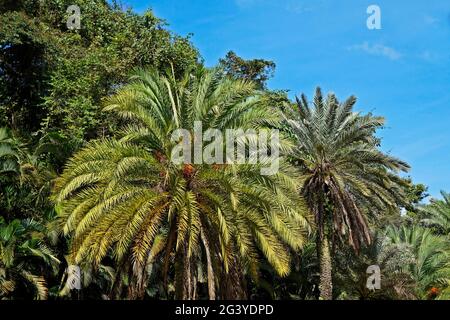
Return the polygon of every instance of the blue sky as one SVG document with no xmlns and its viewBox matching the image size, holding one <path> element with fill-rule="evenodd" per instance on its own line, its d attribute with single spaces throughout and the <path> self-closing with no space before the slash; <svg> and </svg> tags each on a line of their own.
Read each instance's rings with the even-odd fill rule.
<svg viewBox="0 0 450 320">
<path fill-rule="evenodd" d="M 450 191 L 450 1 L 446 0 L 338 0 L 160 0 L 148 1 L 122 0 L 139 12 L 151 7 L 158 17 L 166 19 L 171 30 L 182 35 L 193 33 L 192 41 L 200 51 L 208 66 L 212 66 L 231 49 L 244 58 L 262 58 L 273 60 L 277 65 L 275 76 L 269 83 L 271 89 L 289 89 L 291 96 L 304 92 L 311 97 L 316 86 L 321 86 L 324 91 L 334 91 L 342 100 L 351 94 L 358 96 L 357 109 L 387 117 L 387 128 L 378 133 L 383 138 L 382 146 L 384 150 L 409 162 L 412 167 L 410 174 L 415 182 L 426 183 L 432 196 L 438 196 L 440 190 Z M 370 4 L 377 4 L 381 9 L 382 30 L 369 30 L 366 26 L 367 15 L 366 10 Z"/>
</svg>

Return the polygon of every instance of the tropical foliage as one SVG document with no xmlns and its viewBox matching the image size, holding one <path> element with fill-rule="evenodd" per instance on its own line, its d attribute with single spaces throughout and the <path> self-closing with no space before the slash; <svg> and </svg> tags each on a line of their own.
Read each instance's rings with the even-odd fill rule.
<svg viewBox="0 0 450 320">
<path fill-rule="evenodd" d="M 257 279 L 258 257 L 261 252 L 279 275 L 287 275 L 291 266 L 287 245 L 296 251 L 305 241 L 305 234 L 308 224 L 305 218 L 306 211 L 298 194 L 294 168 L 285 163 L 274 177 L 260 175 L 259 166 L 172 164 L 171 153 L 175 145 L 169 137 L 175 128 L 194 130 L 194 121 L 201 121 L 205 128 L 225 129 L 234 127 L 259 129 L 277 120 L 277 115 L 260 103 L 250 82 L 225 78 L 217 72 L 202 69 L 179 83 L 154 71 L 138 71 L 132 82 L 108 100 L 105 110 L 112 111 L 128 121 L 120 140 L 112 139 L 92 142 L 73 157 L 56 183 L 55 196 L 64 233 L 71 236 L 71 258 L 73 264 L 91 263 L 96 267 L 110 252 L 118 265 L 130 264 L 130 271 L 142 296 L 145 287 L 147 263 L 156 263 L 160 257 L 163 262 L 161 278 L 167 279 L 169 265 L 174 265 L 175 293 L 178 298 L 195 298 L 199 265 L 207 273 L 209 298 L 215 298 L 217 289 L 221 289 L 220 296 L 228 298 L 244 297 L 242 274 L 249 274 Z"/>
<path fill-rule="evenodd" d="M 432 228 L 434 233 L 442 235 L 450 236 L 450 194 L 443 191 L 441 193 L 443 200 L 434 200 L 428 205 L 424 205 L 419 208 L 419 211 L 422 217 L 421 221 L 424 225 L 426 227 Z"/>
<path fill-rule="evenodd" d="M 275 62 L 261 59 L 243 59 L 231 50 L 214 68 L 205 68 L 201 56 L 188 37 L 181 37 L 168 30 L 167 24 L 150 10 L 140 15 L 112 1 L 58 0 L 9 0 L 0 2 L 0 299 L 431 299 L 450 299 L 450 195 L 443 191 L 441 199 L 428 199 L 427 187 L 404 176 L 410 165 L 384 151 L 378 135 L 385 123 L 382 117 L 355 111 L 356 97 L 340 101 L 332 92 L 324 97 L 319 87 L 311 102 L 304 94 L 292 102 L 286 90 L 270 90 L 267 82 L 275 71 Z M 277 150 L 271 145 L 257 164 L 220 163 L 200 161 L 173 162 L 174 151 L 183 143 L 194 157 L 198 151 L 192 146 L 200 123 L 204 132 L 211 128 L 223 134 L 228 128 L 279 133 L 279 171 L 271 176 L 261 173 Z M 67 30 L 68 5 L 79 5 L 83 13 L 82 29 Z M 378 267 L 381 274 L 380 288 L 367 287 L 369 265 Z M 236 139 L 236 147 L 243 147 L 246 157 L 252 155 L 249 147 L 257 141 L 253 135 Z M 80 269 L 80 288 L 75 290 L 69 270 Z M 209 153 L 237 156 L 222 145 Z M 182 136 L 174 136 L 178 129 L 184 130 Z"/>
<path fill-rule="evenodd" d="M 352 111 L 356 100 L 354 96 L 341 103 L 337 99 L 333 93 L 324 99 L 320 89 L 317 89 L 312 107 L 304 94 L 297 102 L 297 108 L 287 121 L 296 146 L 291 156 L 293 161 L 301 170 L 300 182 L 302 186 L 301 192 L 315 218 L 317 226 L 317 247 L 320 257 L 321 278 L 320 283 L 322 299 L 332 299 L 332 271 L 329 241 L 341 240 L 345 237 L 350 247 L 358 252 L 362 244 L 370 244 L 372 240 L 370 232 L 368 218 L 375 217 L 381 213 L 392 209 L 402 203 L 403 191 L 403 181 L 396 175 L 400 170 L 406 171 L 409 167 L 406 163 L 382 152 L 378 149 L 379 141 L 374 134 L 384 123 L 383 118 L 360 114 Z"/>
<path fill-rule="evenodd" d="M 24 220 L 14 220 L 7 224 L 4 219 L 0 216 L 0 297 L 4 298 L 13 297 L 46 299 L 48 295 L 48 290 L 46 281 L 43 275 L 47 272 L 57 272 L 59 261 L 45 244 L 43 233 L 45 229 L 42 225 L 30 219 Z"/>
</svg>

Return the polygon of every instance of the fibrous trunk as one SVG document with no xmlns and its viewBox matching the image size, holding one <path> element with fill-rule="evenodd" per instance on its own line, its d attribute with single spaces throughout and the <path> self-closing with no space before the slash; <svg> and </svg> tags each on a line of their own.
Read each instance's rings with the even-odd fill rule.
<svg viewBox="0 0 450 320">
<path fill-rule="evenodd" d="M 319 248 L 320 270 L 320 284 L 319 282 L 320 299 L 325 300 L 332 300 L 332 265 L 328 239 L 324 236 L 318 243 Z"/>
</svg>

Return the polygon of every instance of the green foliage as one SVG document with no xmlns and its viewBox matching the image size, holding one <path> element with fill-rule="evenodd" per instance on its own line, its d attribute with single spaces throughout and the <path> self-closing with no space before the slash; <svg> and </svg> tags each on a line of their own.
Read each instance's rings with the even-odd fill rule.
<svg viewBox="0 0 450 320">
<path fill-rule="evenodd" d="M 381 231 L 376 236 L 371 244 L 362 248 L 361 252 L 357 254 L 347 246 L 340 245 L 334 257 L 334 263 L 335 267 L 334 280 L 335 285 L 334 296 L 338 299 L 378 300 L 381 299 L 416 299 L 415 295 L 416 285 L 412 276 L 407 269 L 406 271 L 404 266 L 414 263 L 415 259 L 409 245 L 404 243 L 393 244 Z M 376 265 L 380 267 L 381 279 L 380 289 L 370 291 L 367 287 L 367 279 L 369 275 L 365 272 L 370 265 Z"/>
<path fill-rule="evenodd" d="M 262 59 L 258 59 L 246 60 L 242 58 L 237 55 L 233 51 L 229 51 L 224 58 L 219 60 L 219 64 L 226 74 L 236 79 L 244 79 L 254 81 L 259 89 L 265 89 L 267 80 L 268 80 L 273 76 L 276 66 L 274 62 Z"/>
<path fill-rule="evenodd" d="M 171 153 L 176 144 L 170 140 L 172 130 L 179 128 L 193 130 L 195 121 L 202 121 L 204 129 L 215 128 L 223 131 L 228 128 L 261 129 L 267 124 L 276 122 L 278 115 L 260 103 L 253 84 L 247 81 L 224 78 L 219 71 L 199 69 L 195 74 L 189 74 L 179 82 L 170 76 L 161 76 L 155 71 L 137 71 L 132 83 L 121 89 L 107 101 L 106 111 L 111 111 L 126 120 L 128 124 L 119 140 L 101 140 L 91 143 L 72 158 L 56 184 L 55 200 L 59 209 L 59 219 L 63 233 L 71 237 L 71 263 L 99 265 L 110 251 L 118 266 L 131 263 L 131 268 L 128 273 L 132 281 L 137 281 L 135 294 L 141 296 L 146 286 L 146 265 L 151 261 L 162 260 L 162 277 L 166 280 L 169 264 L 174 266 L 175 293 L 178 298 L 195 298 L 198 278 L 207 277 L 209 297 L 236 297 L 242 294 L 242 275 L 248 273 L 256 279 L 260 252 L 278 274 L 285 277 L 290 271 L 290 256 L 286 246 L 296 250 L 302 247 L 308 225 L 301 199 L 297 194 L 296 172 L 290 165 L 282 160 L 278 174 L 271 176 L 261 176 L 260 171 L 261 165 L 194 165 L 190 164 L 176 165 L 171 162 Z M 201 275 L 200 270 L 206 270 L 207 275 Z"/>
<path fill-rule="evenodd" d="M 294 253 L 292 269 L 289 275 L 285 277 L 280 277 L 274 273 L 270 266 L 265 266 L 259 281 L 253 289 L 252 298 L 259 299 L 294 300 L 306 300 L 317 299 L 319 296 L 319 264 L 315 242 L 310 240 L 304 246 L 298 254 Z"/>
<path fill-rule="evenodd" d="M 267 89 L 267 82 L 275 72 L 275 63 L 264 59 L 245 60 L 231 51 L 220 61 L 217 69 L 204 70 L 199 53 L 187 37 L 181 37 L 169 31 L 166 23 L 149 11 L 139 14 L 123 9 L 116 1 L 94 0 L 2 0 L 0 4 L 0 299 L 70 299 L 205 298 L 340 299 L 450 299 L 450 195 L 442 191 L 443 199 L 422 203 L 428 195 L 426 186 L 398 176 L 409 168 L 406 163 L 380 151 L 377 130 L 384 126 L 384 118 L 354 112 L 355 97 L 340 103 L 332 93 L 324 98 L 319 88 L 311 104 L 303 94 L 295 103 L 288 98 L 287 90 L 273 91 Z M 173 130 L 181 128 L 193 131 L 194 121 L 202 121 L 203 128 L 281 129 L 281 158 L 279 174 L 262 177 L 259 165 L 174 164 L 169 160 L 175 143 L 169 139 Z M 64 286 L 66 263 L 81 265 L 83 291 L 75 293 Z M 369 291 L 366 286 L 366 267 L 375 264 L 380 265 L 382 276 L 381 290 Z M 81 8 L 81 30 L 67 30 L 67 7 L 74 3 Z"/>
<path fill-rule="evenodd" d="M 41 30 L 42 26 L 38 21 L 22 12 L 9 12 L 0 13 L 0 125 L 10 125 L 15 129 L 19 128 L 24 132 L 38 128 L 39 120 L 43 115 L 43 111 L 40 102 L 46 90 L 45 86 L 46 70 L 48 65 L 46 55 L 50 53 L 51 49 L 48 44 L 51 43 L 48 35 Z"/>
<path fill-rule="evenodd" d="M 351 97 L 340 103 L 332 93 L 325 100 L 319 88 L 317 89 L 312 108 L 304 95 L 297 101 L 298 109 L 290 113 L 293 119 L 286 119 L 297 145 L 291 158 L 302 171 L 302 193 L 316 217 L 316 222 L 321 235 L 327 223 L 337 236 L 346 235 L 350 246 L 358 250 L 361 243 L 371 243 L 369 227 L 365 215 L 374 217 L 388 209 L 396 206 L 404 201 L 404 181 L 398 177 L 397 172 L 409 170 L 409 166 L 401 160 L 383 153 L 378 149 L 379 141 L 375 135 L 376 130 L 382 127 L 384 123 L 383 118 L 360 114 L 352 111 L 357 98 Z"/>
<path fill-rule="evenodd" d="M 413 184 L 410 178 L 406 180 L 409 185 L 407 192 L 407 200 L 408 204 L 405 208 L 409 211 L 415 211 L 416 208 L 417 210 L 417 205 L 419 205 L 423 200 L 429 196 L 430 195 L 426 192 L 428 191 L 428 187 L 423 184 Z"/>
<path fill-rule="evenodd" d="M 376 130 L 382 127 L 384 123 L 383 118 L 360 114 L 352 111 L 357 99 L 353 96 L 340 103 L 332 92 L 324 99 L 319 88 L 317 88 L 312 107 L 304 94 L 297 101 L 297 110 L 287 110 L 287 117 L 288 130 L 295 141 L 296 147 L 291 155 L 292 160 L 301 171 L 300 179 L 302 187 L 301 192 L 314 215 L 318 231 L 318 250 L 325 255 L 329 254 L 328 245 L 321 242 L 328 242 L 330 236 L 342 240 L 347 239 L 350 246 L 357 252 L 364 243 L 368 244 L 372 241 L 367 217 L 376 217 L 389 210 L 396 207 L 404 201 L 405 182 L 396 174 L 400 171 L 406 171 L 409 167 L 406 163 L 382 152 L 378 149 L 379 141 L 375 136 Z M 332 293 L 330 271 L 331 257 L 321 256 L 321 286 L 327 289 L 325 298 L 330 299 Z"/>
<path fill-rule="evenodd" d="M 123 84 L 127 79 L 130 69 L 136 66 L 153 66 L 162 70 L 172 65 L 179 76 L 197 64 L 198 54 L 187 38 L 176 36 L 165 29 L 163 21 L 155 17 L 151 11 L 139 16 L 131 11 L 124 11 L 116 4 L 109 5 L 105 0 L 86 1 L 50 0 L 41 2 L 33 1 L 23 1 L 5 4 L 0 13 L 0 102 L 0 124 L 11 124 L 13 129 L 25 132 L 33 132 L 41 129 L 43 133 L 55 132 L 78 139 L 82 139 L 106 134 L 111 125 L 101 112 L 101 99 L 111 93 L 114 88 Z M 66 12 L 68 5 L 77 4 L 81 10 L 81 29 L 73 31 L 67 30 L 66 23 L 68 16 Z"/>
<path fill-rule="evenodd" d="M 48 294 L 48 290 L 46 281 L 42 274 L 43 269 L 50 273 L 56 273 L 58 269 L 59 261 L 54 255 L 52 251 L 44 244 L 43 237 L 44 226 L 33 220 L 14 220 L 8 223 L 0 216 L 0 299 L 13 299 L 17 298 L 22 299 L 27 298 L 46 299 Z"/>
<path fill-rule="evenodd" d="M 430 229 L 424 229 L 417 226 L 411 227 L 403 227 L 399 228 L 391 227 L 387 229 L 387 235 L 391 243 L 398 245 L 407 245 L 414 258 L 410 263 L 403 265 L 404 272 L 409 272 L 417 287 L 416 292 L 416 296 L 420 298 L 435 298 L 443 291 L 448 290 L 450 283 L 450 243 L 448 238 L 443 236 L 434 235 Z M 435 295 L 433 288 L 437 289 Z"/>
<path fill-rule="evenodd" d="M 442 299 L 446 297 L 450 282 L 450 267 L 449 260 L 450 248 L 449 241 L 444 236 L 434 235 L 430 229 L 425 229 L 417 225 L 399 227 L 391 225 L 379 233 L 372 244 L 363 248 L 362 252 L 358 255 L 344 247 L 340 247 L 336 255 L 336 266 L 335 281 L 338 286 L 335 294 L 341 298 L 352 299 Z M 369 291 L 366 286 L 366 268 L 370 265 L 379 265 L 381 272 L 381 290 Z"/>
<path fill-rule="evenodd" d="M 19 172 L 19 156 L 17 148 L 17 143 L 10 133 L 8 129 L 4 127 L 0 127 L 0 175 L 3 176 L 9 173 L 15 174 Z"/>
<path fill-rule="evenodd" d="M 433 232 L 437 234 L 442 235 L 449 237 L 450 235 L 450 194 L 443 191 L 441 193 L 443 200 L 432 199 L 428 205 L 423 205 L 419 207 L 419 213 L 422 218 L 421 222 L 428 228 L 432 228 Z"/>
<path fill-rule="evenodd" d="M 1 168 L 0 175 L 0 208 L 4 217 L 8 219 L 33 217 L 40 220 L 43 216 L 50 215 L 53 209 L 48 198 L 51 185 L 51 181 L 55 176 L 54 172 L 49 165 L 43 162 L 37 157 L 31 154 L 24 143 L 12 135 L 8 129 L 4 128 L 0 128 L 0 164 Z"/>
</svg>

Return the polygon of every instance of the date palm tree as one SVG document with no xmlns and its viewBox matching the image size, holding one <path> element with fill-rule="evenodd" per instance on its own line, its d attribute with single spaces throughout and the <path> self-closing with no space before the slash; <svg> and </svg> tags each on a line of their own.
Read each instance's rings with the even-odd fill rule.
<svg viewBox="0 0 450 320">
<path fill-rule="evenodd" d="M 176 143 L 171 140 L 172 131 L 183 128 L 193 132 L 195 121 L 201 121 L 204 129 L 213 128 L 223 131 L 228 128 L 261 129 L 278 123 L 280 115 L 264 106 L 252 82 L 229 79 L 217 70 L 199 69 L 175 82 L 173 74 L 162 75 L 153 70 L 137 71 L 130 82 L 107 101 L 105 110 L 117 114 L 126 125 L 119 139 L 106 139 L 92 142 L 70 159 L 63 173 L 57 180 L 54 195 L 59 213 L 60 229 L 71 238 L 69 263 L 99 265 L 106 256 L 112 256 L 117 266 L 117 278 L 128 275 L 131 280 L 129 298 L 143 297 L 149 278 L 147 266 L 157 264 L 166 285 L 170 274 L 174 274 L 176 298 L 196 299 L 199 279 L 206 278 L 209 298 L 245 298 L 245 276 L 249 275 L 257 278 L 259 258 L 263 255 L 280 276 L 288 275 L 290 265 L 289 248 L 296 250 L 302 247 L 308 225 L 306 217 L 307 210 L 298 194 L 296 170 L 281 158 L 279 172 L 274 175 L 261 175 L 260 170 L 264 163 L 254 165 L 173 163 L 170 156 Z M 121 285 L 118 279 L 114 287 Z"/>
<path fill-rule="evenodd" d="M 317 245 L 321 268 L 320 290 L 322 299 L 332 299 L 332 267 L 329 240 L 346 238 L 350 246 L 357 252 L 363 243 L 371 244 L 371 235 L 367 218 L 394 207 L 403 200 L 403 182 L 397 175 L 397 171 L 407 171 L 409 166 L 404 162 L 380 151 L 378 147 L 380 142 L 375 136 L 375 131 L 383 126 L 385 119 L 352 111 L 357 99 L 353 96 L 340 103 L 334 94 L 330 94 L 324 100 L 320 88 L 317 88 L 312 106 L 304 94 L 298 99 L 296 110 L 288 114 L 287 121 L 296 145 L 292 159 L 301 172 L 300 182 L 302 186 L 301 192 L 314 215 L 317 228 Z"/>
<path fill-rule="evenodd" d="M 343 245 L 339 246 L 334 258 L 335 266 L 335 270 L 333 279 L 337 289 L 337 295 L 338 299 L 380 300 L 407 300 L 416 299 L 416 283 L 409 270 L 405 269 L 405 265 L 409 265 L 415 263 L 415 257 L 409 244 L 401 242 L 393 244 L 391 239 L 385 235 L 385 229 L 374 235 L 373 240 L 371 244 L 362 248 L 361 252 L 357 255 L 350 247 Z M 378 266 L 380 270 L 381 283 L 379 288 L 374 290 L 367 286 L 368 277 L 370 276 L 367 272 L 368 267 L 373 265 Z"/>
<path fill-rule="evenodd" d="M 448 237 L 433 234 L 432 230 L 422 228 L 418 226 L 406 227 L 407 226 L 399 227 L 390 226 L 386 231 L 386 235 L 392 244 L 400 245 L 405 244 L 409 247 L 408 250 L 413 254 L 414 260 L 410 263 L 403 264 L 403 270 L 410 274 L 416 284 L 416 297 L 420 299 L 427 299 L 443 298 L 445 295 L 448 300 L 450 284 L 450 243 Z"/>
</svg>

